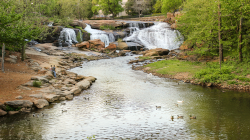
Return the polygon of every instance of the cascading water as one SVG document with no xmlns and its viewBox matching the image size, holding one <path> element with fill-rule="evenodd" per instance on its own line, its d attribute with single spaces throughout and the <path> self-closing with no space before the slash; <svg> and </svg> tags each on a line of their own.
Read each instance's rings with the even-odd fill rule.
<svg viewBox="0 0 250 140">
<path fill-rule="evenodd" d="M 55 22 L 52 22 L 48 23 L 48 26 L 53 26 L 53 23 Z"/>
<path fill-rule="evenodd" d="M 79 39 L 81 39 L 78 41 L 82 42 L 83 41 L 82 32 L 79 28 L 79 33 L 78 31 L 79 35 Z"/>
<path fill-rule="evenodd" d="M 137 27 L 129 27 L 130 31 L 130 35 L 132 35 L 135 31 L 139 31 L 140 29 Z"/>
<path fill-rule="evenodd" d="M 76 38 L 76 34 L 74 30 L 69 28 L 63 28 L 63 29 L 60 33 L 60 35 L 58 40 L 60 45 L 58 46 L 62 46 L 61 44 L 63 41 L 69 45 L 67 46 L 70 46 L 74 43 L 78 43 L 77 39 Z"/>
<path fill-rule="evenodd" d="M 143 45 L 147 48 L 149 49 L 162 48 L 171 50 L 179 48 L 179 47 L 183 42 L 184 39 L 180 32 L 176 30 L 172 30 L 168 24 L 166 23 L 159 23 L 149 28 L 148 28 L 142 30 L 136 31 L 130 36 L 123 39 L 125 41 L 131 42 L 135 42 L 139 43 Z"/>
<path fill-rule="evenodd" d="M 114 33 L 109 33 L 109 42 L 115 42 L 115 38 L 113 34 Z"/>
<path fill-rule="evenodd" d="M 100 30 L 92 29 L 90 25 L 86 24 L 87 25 L 84 30 L 91 34 L 90 38 L 91 40 L 95 39 L 99 39 L 103 42 L 105 43 L 105 47 L 107 47 L 108 46 L 110 42 L 109 37 L 106 32 Z"/>
</svg>

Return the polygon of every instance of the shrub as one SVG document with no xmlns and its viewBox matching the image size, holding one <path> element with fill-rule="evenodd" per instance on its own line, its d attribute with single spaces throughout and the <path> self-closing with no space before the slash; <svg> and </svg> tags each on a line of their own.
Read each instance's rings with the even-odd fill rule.
<svg viewBox="0 0 250 140">
<path fill-rule="evenodd" d="M 21 109 L 21 107 L 15 108 L 14 108 L 10 106 L 6 105 L 6 109 L 7 113 L 9 111 L 17 111 Z"/>
<path fill-rule="evenodd" d="M 99 29 L 104 30 L 109 30 L 107 29 L 111 30 L 115 30 L 116 28 L 114 26 L 110 25 L 103 25 L 99 27 L 101 28 Z"/>
<path fill-rule="evenodd" d="M 42 84 L 41 81 L 33 81 L 33 86 L 35 87 L 39 87 L 40 88 Z"/>
</svg>

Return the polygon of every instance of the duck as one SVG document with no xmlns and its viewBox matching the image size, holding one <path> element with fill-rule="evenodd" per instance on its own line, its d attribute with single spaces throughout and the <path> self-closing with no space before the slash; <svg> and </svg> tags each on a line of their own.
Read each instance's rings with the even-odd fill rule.
<svg viewBox="0 0 250 140">
<path fill-rule="evenodd" d="M 61 103 L 61 105 L 65 105 L 67 103 Z"/>
<path fill-rule="evenodd" d="M 172 121 L 174 118 L 174 116 L 171 116 Z"/>
<path fill-rule="evenodd" d="M 196 116 L 194 116 L 190 115 L 190 119 L 196 119 Z"/>
<path fill-rule="evenodd" d="M 62 110 L 62 112 L 67 112 L 67 110 Z"/>
<path fill-rule="evenodd" d="M 185 101 L 181 100 L 177 100 L 178 103 L 183 103 Z"/>
<path fill-rule="evenodd" d="M 178 107 L 178 106 L 177 102 L 175 105 Z"/>
<path fill-rule="evenodd" d="M 156 106 L 156 108 L 161 108 L 161 106 Z"/>
<path fill-rule="evenodd" d="M 181 116 L 177 115 L 177 119 L 183 119 L 184 117 L 185 116 Z"/>
</svg>

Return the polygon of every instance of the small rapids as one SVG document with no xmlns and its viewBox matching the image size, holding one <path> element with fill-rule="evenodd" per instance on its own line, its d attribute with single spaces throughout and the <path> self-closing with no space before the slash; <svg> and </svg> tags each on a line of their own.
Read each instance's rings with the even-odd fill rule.
<svg viewBox="0 0 250 140">
<path fill-rule="evenodd" d="M 69 45 L 70 46 L 74 43 L 78 43 L 77 39 L 76 38 L 76 34 L 74 30 L 69 28 L 63 28 L 63 29 L 60 33 L 59 40 L 58 38 L 59 43 L 62 43 L 63 41 Z M 63 45 L 58 45 L 61 46 Z"/>
<path fill-rule="evenodd" d="M 159 23 L 151 27 L 140 30 L 134 31 L 132 35 L 123 39 L 123 41 L 130 42 L 135 42 L 139 43 L 143 45 L 148 49 L 162 48 L 171 50 L 179 48 L 180 46 L 183 42 L 184 38 L 179 31 L 175 30 L 172 30 L 168 24 L 166 23 Z"/>
</svg>

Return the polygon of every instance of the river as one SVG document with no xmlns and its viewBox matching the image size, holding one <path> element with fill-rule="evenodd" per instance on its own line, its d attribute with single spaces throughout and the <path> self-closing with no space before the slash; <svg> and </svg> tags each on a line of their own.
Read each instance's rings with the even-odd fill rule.
<svg viewBox="0 0 250 140">
<path fill-rule="evenodd" d="M 11 139 L 34 139 L 38 140 L 43 139 L 59 139 L 57 140 L 68 139 L 73 140 L 86 139 L 93 136 L 97 139 L 250 139 L 249 131 L 250 121 L 250 98 L 249 93 L 230 91 L 223 92 L 215 88 L 207 88 L 180 82 L 180 84 L 173 80 L 149 76 L 141 71 L 134 71 L 127 62 L 136 56 L 127 56 L 109 59 L 104 59 L 96 61 L 84 62 L 82 68 L 75 68 L 70 71 L 83 75 L 90 76 L 94 76 L 98 79 L 89 89 L 84 91 L 79 96 L 75 96 L 73 100 L 54 103 L 48 107 L 28 114 L 0 118 L 0 139 L 6 140 Z M 198 119 L 190 119 L 189 114 L 196 116 Z M 183 119 L 177 119 L 177 115 L 185 116 Z M 176 107 L 177 100 L 183 100 L 183 103 L 179 103 Z M 161 108 L 156 108 L 156 106 L 161 106 Z M 62 112 L 62 110 L 67 110 L 67 112 Z M 170 116 L 174 116 L 173 121 Z"/>
</svg>

